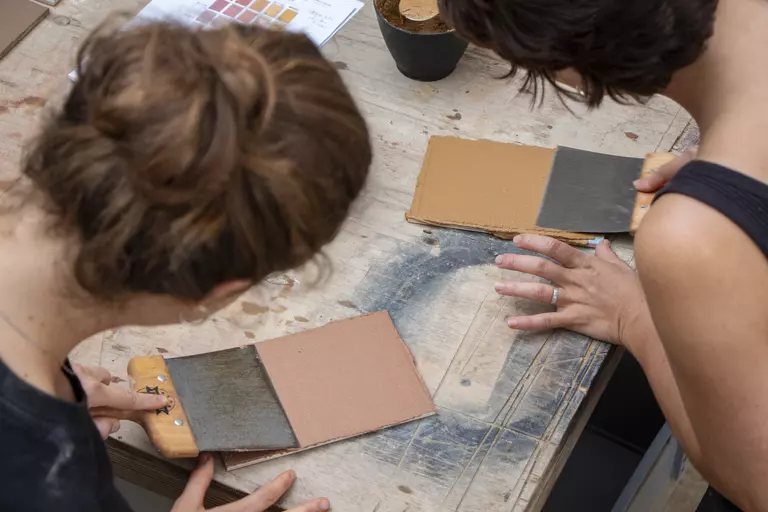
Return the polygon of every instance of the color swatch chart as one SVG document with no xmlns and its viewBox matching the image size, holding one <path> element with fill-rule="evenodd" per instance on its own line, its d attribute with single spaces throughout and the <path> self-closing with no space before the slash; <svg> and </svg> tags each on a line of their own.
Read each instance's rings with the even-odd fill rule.
<svg viewBox="0 0 768 512">
<path fill-rule="evenodd" d="M 235 22 L 246 24 L 255 24 L 305 33 L 316 45 L 321 46 L 331 38 L 348 21 L 362 8 L 363 4 L 357 0 L 152 0 L 138 15 L 136 21 L 176 19 L 201 28 L 215 27 L 222 23 Z"/>
<path fill-rule="evenodd" d="M 209 7 L 196 18 L 195 23 L 204 26 L 215 25 L 219 22 L 225 22 L 238 21 L 245 24 L 257 23 L 264 26 L 285 26 L 291 22 L 298 16 L 299 12 L 296 8 L 288 6 L 280 2 L 265 0 L 215 0 Z"/>
<path fill-rule="evenodd" d="M 151 0 L 128 25 L 150 21 L 175 21 L 203 29 L 214 28 L 220 24 L 234 22 L 246 24 L 259 24 L 266 27 L 279 28 L 306 34 L 317 46 L 321 46 L 333 37 L 363 6 L 362 2 L 355 0 Z M 73 81 L 77 80 L 77 71 L 72 71 L 68 76 Z"/>
</svg>

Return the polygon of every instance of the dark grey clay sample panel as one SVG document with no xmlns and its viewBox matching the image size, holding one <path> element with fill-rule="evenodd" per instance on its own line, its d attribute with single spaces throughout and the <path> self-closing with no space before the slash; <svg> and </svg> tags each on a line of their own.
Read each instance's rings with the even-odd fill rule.
<svg viewBox="0 0 768 512">
<path fill-rule="evenodd" d="M 170 375 L 178 393 L 200 451 L 271 450 L 298 447 L 298 442 L 255 348 L 251 346 L 199 355 L 166 360 Z"/>
<path fill-rule="evenodd" d="M 628 231 L 637 193 L 632 183 L 640 177 L 644 159 L 608 155 L 563 147 L 559 147 L 555 156 L 537 222 L 540 227 L 579 232 L 598 233 L 619 233 Z"/>
</svg>

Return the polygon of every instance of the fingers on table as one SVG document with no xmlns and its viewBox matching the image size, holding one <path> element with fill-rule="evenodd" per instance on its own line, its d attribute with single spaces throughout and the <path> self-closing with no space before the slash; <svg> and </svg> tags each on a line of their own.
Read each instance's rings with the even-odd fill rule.
<svg viewBox="0 0 768 512">
<path fill-rule="evenodd" d="M 264 512 L 277 503 L 282 496 L 287 492 L 296 480 L 296 475 L 294 471 L 288 471 L 281 474 L 276 478 L 250 495 L 236 502 L 214 509 L 220 512 Z M 328 500 L 324 498 L 319 498 L 292 509 L 287 512 L 325 512 L 330 510 L 330 504 Z"/>
<path fill-rule="evenodd" d="M 600 259 L 614 264 L 622 265 L 627 266 L 618 256 L 613 250 L 610 243 L 607 239 L 603 239 L 597 246 L 595 250 L 595 256 Z"/>
<path fill-rule="evenodd" d="M 505 254 L 497 257 L 496 262 L 497 266 L 503 269 L 517 271 L 537 276 L 550 281 L 562 283 L 564 276 L 564 270 L 561 266 L 546 259 L 536 256 L 516 254 Z"/>
<path fill-rule="evenodd" d="M 506 320 L 509 327 L 520 330 L 550 330 L 560 328 L 565 328 L 569 327 L 571 323 L 571 319 L 567 313 L 563 312 L 554 312 L 528 316 L 512 317 L 507 318 Z"/>
<path fill-rule="evenodd" d="M 120 428 L 120 422 L 117 418 L 103 417 L 97 417 L 93 420 L 100 434 L 102 439 L 106 439 L 111 434 L 117 432 Z"/>
<path fill-rule="evenodd" d="M 293 484 L 296 478 L 296 473 L 292 471 L 288 471 L 281 474 L 276 478 L 259 489 L 250 495 L 230 505 L 221 508 L 222 512 L 264 512 L 277 502 L 288 490 Z"/>
<path fill-rule="evenodd" d="M 561 241 L 545 236 L 527 234 L 525 235 L 519 235 L 514 238 L 514 242 L 517 247 L 544 255 L 556 261 L 566 268 L 573 268 L 579 266 L 584 262 L 586 255 L 582 252 Z"/>
<path fill-rule="evenodd" d="M 325 512 L 330 510 L 330 504 L 328 500 L 324 498 L 320 498 L 309 502 L 302 505 L 296 508 L 291 509 L 287 512 Z"/>
<path fill-rule="evenodd" d="M 555 287 L 549 284 L 520 282 L 508 282 L 504 283 L 496 283 L 495 288 L 496 292 L 502 295 L 528 299 L 545 304 L 550 304 L 554 295 Z M 566 293 L 564 289 L 560 288 L 558 294 L 557 304 L 561 305 L 567 302 Z"/>
<path fill-rule="evenodd" d="M 204 499 L 213 477 L 214 471 L 214 465 L 212 456 L 208 454 L 201 455 L 197 466 L 190 476 L 184 490 L 175 503 L 172 512 L 180 512 L 197 511 L 201 510 Z"/>
</svg>

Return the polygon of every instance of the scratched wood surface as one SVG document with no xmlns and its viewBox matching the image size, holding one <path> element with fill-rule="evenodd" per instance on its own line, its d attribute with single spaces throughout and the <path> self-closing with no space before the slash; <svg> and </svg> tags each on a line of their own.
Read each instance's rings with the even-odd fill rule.
<svg viewBox="0 0 768 512">
<path fill-rule="evenodd" d="M 483 235 L 407 224 L 404 220 L 429 135 L 449 135 L 549 146 L 561 145 L 632 156 L 672 148 L 691 118 L 674 103 L 656 97 L 646 106 L 621 106 L 610 102 L 594 113 L 574 105 L 572 114 L 550 95 L 539 109 L 531 110 L 531 96 L 517 94 L 514 83 L 496 78 L 508 71 L 504 63 L 486 51 L 471 47 L 452 77 L 433 85 L 406 80 L 397 71 L 382 41 L 369 0 L 364 10 L 323 49 L 350 86 L 370 124 L 376 155 L 370 182 L 336 241 L 326 250 L 333 272 L 319 280 L 316 266 L 269 279 L 202 326 L 177 326 L 158 329 L 125 329 L 100 335 L 84 342 L 73 354 L 75 361 L 107 367 L 122 386 L 129 357 L 142 354 L 187 355 L 264 340 L 369 311 L 389 309 L 439 407 L 438 416 L 230 473 L 218 470 L 216 481 L 233 494 L 250 491 L 283 469 L 294 468 L 301 478 L 283 504 L 289 506 L 318 495 L 328 496 L 339 512 L 440 511 L 517 511 L 540 506 L 572 444 L 589 394 L 610 347 L 568 332 L 520 333 L 505 328 L 505 315 L 544 310 L 540 305 L 496 296 L 492 284 L 502 279 L 528 279 L 500 272 L 492 263 L 497 254 L 516 250 L 512 244 Z M 90 30 L 114 9 L 136 13 L 146 0 L 65 0 L 0 63 L 0 182 L 15 180 L 24 144 L 33 135 L 43 115 L 65 94 L 76 48 Z M 144 482 L 161 482 L 170 494 L 183 483 L 183 472 L 169 472 L 138 427 L 126 423 L 109 443 L 121 473 L 143 475 Z M 631 259 L 631 244 L 621 246 L 623 258 Z"/>
</svg>

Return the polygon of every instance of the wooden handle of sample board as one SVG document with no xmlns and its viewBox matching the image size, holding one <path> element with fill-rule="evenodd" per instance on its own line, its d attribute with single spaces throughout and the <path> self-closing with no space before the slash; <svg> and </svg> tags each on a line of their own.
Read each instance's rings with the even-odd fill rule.
<svg viewBox="0 0 768 512">
<path fill-rule="evenodd" d="M 630 232 L 633 236 L 639 228 L 642 221 L 649 209 L 655 196 L 655 193 L 649 193 L 639 192 L 636 197 L 635 204 L 631 218 L 630 227 Z M 643 178 L 650 176 L 660 167 L 665 164 L 676 159 L 676 155 L 669 153 L 651 153 L 645 158 L 640 177 Z"/>
<path fill-rule="evenodd" d="M 127 418 L 142 425 L 154 445 L 162 455 L 168 458 L 190 458 L 199 456 L 199 451 L 185 412 L 183 408 L 163 357 L 159 356 L 139 356 L 131 359 L 128 365 L 128 373 L 132 389 L 140 393 L 161 394 L 167 396 L 167 403 L 164 408 L 156 411 L 140 411 Z"/>
</svg>

